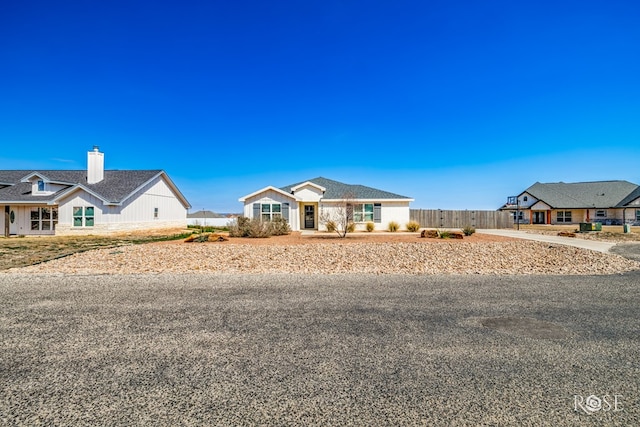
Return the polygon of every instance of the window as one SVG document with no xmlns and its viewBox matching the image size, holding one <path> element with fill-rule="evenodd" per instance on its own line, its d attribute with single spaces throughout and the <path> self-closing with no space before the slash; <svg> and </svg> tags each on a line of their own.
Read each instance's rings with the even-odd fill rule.
<svg viewBox="0 0 640 427">
<path fill-rule="evenodd" d="M 636 210 L 636 221 L 640 221 L 640 210 Z"/>
<path fill-rule="evenodd" d="M 572 222 L 572 215 L 571 211 L 557 211 L 557 222 L 559 223 L 563 222 L 568 223 Z"/>
<path fill-rule="evenodd" d="M 607 211 L 605 210 L 597 210 L 596 213 L 596 218 L 606 218 L 607 216 Z"/>
<path fill-rule="evenodd" d="M 271 221 L 275 218 L 282 217 L 282 208 L 281 204 L 261 204 L 261 219 L 264 221 Z"/>
<path fill-rule="evenodd" d="M 37 188 L 39 192 L 41 192 L 45 191 L 45 184 L 43 180 L 38 180 L 37 184 Z"/>
<path fill-rule="evenodd" d="M 154 213 L 153 215 L 154 219 L 158 219 L 159 210 L 156 206 L 156 208 L 154 208 Z"/>
<path fill-rule="evenodd" d="M 527 202 L 528 201 L 528 197 L 526 196 L 524 196 L 523 199 L 524 202 Z"/>
<path fill-rule="evenodd" d="M 374 204 L 353 204 L 353 218 L 354 222 L 373 222 L 374 216 Z"/>
<path fill-rule="evenodd" d="M 89 206 L 85 207 L 73 207 L 73 227 L 90 227 L 94 226 L 94 207 Z"/>
<path fill-rule="evenodd" d="M 30 229 L 34 231 L 44 231 L 55 230 L 55 226 L 58 221 L 58 212 L 57 208 L 43 207 L 32 207 L 30 214 Z"/>
<path fill-rule="evenodd" d="M 518 221 L 522 222 L 524 218 L 524 211 L 517 211 L 517 213 L 515 212 L 513 212 L 514 223 L 516 221 Z"/>
</svg>

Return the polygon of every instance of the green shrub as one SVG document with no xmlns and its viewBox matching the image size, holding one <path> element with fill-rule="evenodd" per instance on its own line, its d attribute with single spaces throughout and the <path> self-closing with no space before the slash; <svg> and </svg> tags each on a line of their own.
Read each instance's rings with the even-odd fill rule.
<svg viewBox="0 0 640 427">
<path fill-rule="evenodd" d="M 398 231 L 399 227 L 399 225 L 397 222 L 393 221 L 390 221 L 388 225 L 388 231 L 393 232 L 394 232 Z"/>
<path fill-rule="evenodd" d="M 409 232 L 415 232 L 419 231 L 420 227 L 420 223 L 419 223 L 415 221 L 411 221 L 406 224 L 406 227 Z"/>
<path fill-rule="evenodd" d="M 367 232 L 371 232 L 374 231 L 375 227 L 375 224 L 372 222 L 367 222 L 366 225 L 366 230 Z"/>
<path fill-rule="evenodd" d="M 451 232 L 447 230 L 439 230 L 441 229 L 437 230 L 439 238 L 444 239 L 449 239 L 451 236 Z"/>
<path fill-rule="evenodd" d="M 333 221 L 327 221 L 326 223 L 326 227 L 328 232 L 334 232 L 337 230 L 337 226 L 335 222 Z"/>
<path fill-rule="evenodd" d="M 470 236 L 476 232 L 476 230 L 473 226 L 469 225 L 465 225 L 462 230 L 463 234 L 466 236 Z"/>
<path fill-rule="evenodd" d="M 348 233 L 352 233 L 355 232 L 356 228 L 356 224 L 353 222 L 349 222 L 347 226 L 347 231 Z"/>
</svg>

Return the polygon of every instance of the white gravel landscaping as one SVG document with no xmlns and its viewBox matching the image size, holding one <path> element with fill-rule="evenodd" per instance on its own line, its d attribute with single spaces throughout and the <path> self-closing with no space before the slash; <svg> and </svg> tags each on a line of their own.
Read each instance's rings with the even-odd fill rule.
<svg viewBox="0 0 640 427">
<path fill-rule="evenodd" d="M 164 243 L 137 245 L 91 251 L 24 268 L 8 270 L 8 272 L 81 274 L 184 273 L 291 273 L 314 274 L 366 273 L 375 274 L 451 274 L 474 275 L 554 274 L 573 275 L 614 274 L 640 269 L 640 263 L 616 255 L 560 245 L 530 241 L 474 242 L 451 241 L 434 244 L 397 242 L 381 243 L 324 243 L 289 245 L 214 243 Z"/>
</svg>

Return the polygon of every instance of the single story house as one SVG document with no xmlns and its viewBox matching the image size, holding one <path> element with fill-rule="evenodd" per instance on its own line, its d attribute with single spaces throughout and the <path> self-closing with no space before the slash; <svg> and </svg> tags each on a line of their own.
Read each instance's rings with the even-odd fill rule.
<svg viewBox="0 0 640 427">
<path fill-rule="evenodd" d="M 285 217 L 293 231 L 310 230 L 326 230 L 326 219 L 346 208 L 357 230 L 364 230 L 367 222 L 372 222 L 376 230 L 386 230 L 390 222 L 397 222 L 402 230 L 409 221 L 409 204 L 415 199 L 362 185 L 348 184 L 320 177 L 280 187 L 268 186 L 238 199 L 244 203 L 244 216 L 250 218 L 260 218 L 267 221 L 275 217 Z"/>
<path fill-rule="evenodd" d="M 640 186 L 626 181 L 619 180 L 615 181 L 603 181 L 568 183 L 561 182 L 555 183 L 539 183 L 538 181 L 499 209 L 512 212 L 515 221 L 519 218 L 519 223 L 544 224 L 572 224 L 584 222 L 600 222 L 605 225 L 635 224 L 640 226 Z"/>
<path fill-rule="evenodd" d="M 189 203 L 166 173 L 161 170 L 104 170 L 104 154 L 96 147 L 88 153 L 88 170 L 0 170 L 0 228 L 5 236 L 14 235 L 56 235 L 97 234 L 118 231 L 173 227 L 186 227 Z"/>
</svg>

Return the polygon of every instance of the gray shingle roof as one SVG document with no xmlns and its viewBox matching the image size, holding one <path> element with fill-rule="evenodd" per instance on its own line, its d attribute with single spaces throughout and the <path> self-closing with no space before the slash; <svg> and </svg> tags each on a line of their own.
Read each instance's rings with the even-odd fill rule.
<svg viewBox="0 0 640 427">
<path fill-rule="evenodd" d="M 552 183 L 541 183 L 537 182 L 524 191 L 554 208 L 580 209 L 589 208 L 610 208 L 622 206 L 622 202 L 626 200 L 630 195 L 638 190 L 638 185 L 625 181 L 597 181 L 593 182 L 563 183 L 565 182 Z"/>
<path fill-rule="evenodd" d="M 20 180 L 30 175 L 36 174 L 42 176 L 51 181 L 68 184 L 70 188 L 74 185 L 81 185 L 99 196 L 109 203 L 119 203 L 129 196 L 132 192 L 151 179 L 162 172 L 161 170 L 104 170 L 104 180 L 94 184 L 88 184 L 86 170 L 0 170 L 0 184 L 14 184 L 0 189 L 0 201 L 23 202 L 46 202 L 54 200 L 62 192 L 67 191 L 65 189 L 51 195 L 41 196 L 35 196 L 31 194 L 31 184 L 19 182 Z"/>
<path fill-rule="evenodd" d="M 412 198 L 362 185 L 353 185 L 340 182 L 321 177 L 307 180 L 279 188 L 284 191 L 290 193 L 292 188 L 306 182 L 311 182 L 326 188 L 324 199 L 343 199 L 348 196 L 349 198 L 358 199 L 382 200 L 387 199 L 410 199 Z"/>
</svg>

